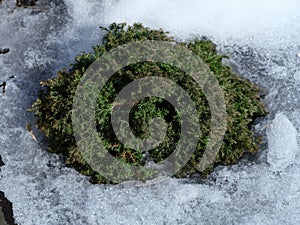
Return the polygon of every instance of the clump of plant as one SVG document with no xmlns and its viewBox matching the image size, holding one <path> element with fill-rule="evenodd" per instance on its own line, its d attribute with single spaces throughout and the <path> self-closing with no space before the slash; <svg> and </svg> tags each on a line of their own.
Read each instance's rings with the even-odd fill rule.
<svg viewBox="0 0 300 225">
<path fill-rule="evenodd" d="M 77 56 L 69 70 L 65 69 L 58 72 L 58 76 L 43 83 L 44 88 L 40 93 L 38 100 L 33 104 L 32 108 L 37 119 L 37 125 L 44 133 L 48 140 L 50 152 L 64 154 L 67 165 L 73 166 L 80 172 L 91 177 L 91 181 L 95 183 L 104 183 L 111 182 L 91 169 L 80 153 L 73 135 L 71 115 L 73 99 L 78 84 L 85 71 L 94 61 L 110 50 L 120 45 L 135 41 L 150 40 L 165 41 L 185 46 L 201 58 L 209 67 L 217 79 L 225 95 L 227 115 L 227 129 L 223 143 L 213 165 L 199 175 L 206 176 L 217 164 L 227 165 L 236 163 L 247 151 L 253 153 L 258 150 L 259 140 L 251 130 L 251 126 L 256 118 L 266 115 L 266 110 L 260 99 L 260 89 L 256 86 L 234 74 L 228 66 L 222 64 L 222 60 L 225 56 L 217 54 L 215 44 L 204 38 L 196 40 L 190 43 L 178 43 L 164 31 L 147 28 L 140 24 L 128 26 L 124 23 L 120 24 L 113 23 L 107 28 L 102 28 L 106 33 L 101 43 L 93 47 L 94 51 L 90 53 L 83 53 Z M 122 88 L 136 79 L 148 76 L 157 76 L 170 78 L 184 88 L 194 102 L 199 114 L 201 132 L 196 150 L 187 164 L 177 173 L 174 177 L 186 177 L 191 174 L 198 173 L 197 169 L 206 146 L 209 136 L 211 116 L 207 100 L 200 87 L 196 85 L 195 81 L 181 70 L 172 66 L 161 63 L 151 62 L 142 62 L 125 67 L 115 74 L 99 92 L 95 120 L 98 134 L 105 142 L 107 151 L 115 157 L 132 165 L 145 165 L 150 158 L 156 163 L 161 162 L 172 153 L 180 136 L 180 125 L 177 113 L 170 103 L 162 99 L 153 97 L 144 98 L 135 104 L 130 113 L 130 125 L 133 132 L 137 137 L 146 138 L 150 135 L 148 124 L 151 119 L 157 117 L 163 118 L 168 125 L 166 138 L 157 148 L 150 150 L 147 157 L 141 149 L 128 149 L 117 139 L 111 124 L 111 110 L 114 104 L 114 100 Z"/>
</svg>

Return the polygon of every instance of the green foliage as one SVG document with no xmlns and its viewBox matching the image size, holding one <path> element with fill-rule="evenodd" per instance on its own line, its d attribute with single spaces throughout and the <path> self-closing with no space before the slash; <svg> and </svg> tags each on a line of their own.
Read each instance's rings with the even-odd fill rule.
<svg viewBox="0 0 300 225">
<path fill-rule="evenodd" d="M 94 46 L 94 53 L 83 53 L 76 58 L 69 71 L 65 69 L 58 72 L 58 76 L 43 83 L 45 89 L 41 91 L 38 99 L 32 107 L 37 119 L 37 127 L 42 130 L 49 141 L 49 148 L 51 152 L 63 154 L 66 158 L 66 163 L 73 166 L 83 174 L 91 176 L 91 181 L 97 183 L 105 183 L 110 182 L 92 170 L 78 151 L 73 135 L 71 118 L 73 98 L 78 84 L 86 69 L 98 58 L 111 49 L 123 44 L 133 41 L 150 40 L 167 41 L 185 46 L 199 56 L 210 68 L 216 77 L 225 95 L 227 111 L 227 129 L 224 141 L 213 165 L 200 175 L 206 176 L 217 164 L 229 165 L 237 162 L 245 152 L 257 152 L 260 138 L 256 138 L 251 130 L 251 125 L 256 118 L 266 115 L 266 109 L 260 101 L 259 88 L 234 74 L 229 67 L 222 64 L 223 56 L 216 53 L 215 45 L 210 41 L 204 38 L 190 43 L 177 43 L 162 30 L 154 30 L 143 27 L 140 23 L 129 26 L 114 23 L 107 28 L 101 28 L 107 32 L 103 39 L 101 44 Z M 136 79 L 148 76 L 157 76 L 169 78 L 173 80 L 185 89 L 196 105 L 199 115 L 201 133 L 196 151 L 188 163 L 174 176 L 179 177 L 185 177 L 190 174 L 197 173 L 196 167 L 199 163 L 205 149 L 209 134 L 211 117 L 207 101 L 201 90 L 192 79 L 179 69 L 162 63 L 144 62 L 128 66 L 116 73 L 99 93 L 96 112 L 96 124 L 99 135 L 105 142 L 107 150 L 117 158 L 133 165 L 145 165 L 146 158 L 142 151 L 125 148 L 117 139 L 111 125 L 111 111 L 114 105 L 114 100 L 122 88 Z M 162 161 L 172 153 L 180 136 L 180 125 L 178 115 L 171 104 L 160 98 L 149 97 L 137 102 L 132 109 L 130 115 L 130 126 L 136 136 L 142 138 L 150 137 L 148 122 L 153 118 L 160 117 L 164 119 L 168 125 L 166 138 L 162 144 L 149 152 L 150 157 L 157 163 Z"/>
</svg>

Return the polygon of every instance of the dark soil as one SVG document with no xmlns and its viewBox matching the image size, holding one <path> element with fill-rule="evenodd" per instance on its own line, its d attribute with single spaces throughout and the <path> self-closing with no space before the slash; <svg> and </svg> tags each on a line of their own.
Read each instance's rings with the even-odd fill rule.
<svg viewBox="0 0 300 225">
<path fill-rule="evenodd" d="M 0 158 L 0 167 L 4 165 L 5 165 L 3 161 L 2 160 L 1 155 Z"/>
<path fill-rule="evenodd" d="M 0 224 L 3 225 L 16 225 L 15 221 L 13 217 L 12 203 L 5 198 L 4 193 L 0 191 Z M 3 217 L 4 215 L 4 219 Z M 4 221 L 1 221 L 2 220 Z"/>
<path fill-rule="evenodd" d="M 37 1 L 39 0 L 17 0 L 16 2 L 16 6 L 19 7 L 24 7 L 35 6 Z"/>
</svg>

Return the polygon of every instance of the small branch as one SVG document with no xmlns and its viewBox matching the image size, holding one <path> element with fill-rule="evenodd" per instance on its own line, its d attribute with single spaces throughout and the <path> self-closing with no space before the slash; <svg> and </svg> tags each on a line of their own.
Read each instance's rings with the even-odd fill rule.
<svg viewBox="0 0 300 225">
<path fill-rule="evenodd" d="M 31 125 L 28 123 L 26 124 L 26 128 L 31 136 L 34 140 L 35 141 L 38 143 L 38 141 L 33 132 Z"/>
</svg>

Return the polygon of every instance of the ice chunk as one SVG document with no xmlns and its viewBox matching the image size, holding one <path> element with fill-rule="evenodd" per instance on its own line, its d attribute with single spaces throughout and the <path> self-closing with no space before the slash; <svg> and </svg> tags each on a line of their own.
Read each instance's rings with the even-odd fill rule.
<svg viewBox="0 0 300 225">
<path fill-rule="evenodd" d="M 300 71 L 297 71 L 294 75 L 294 79 L 299 82 L 300 82 Z M 300 53 L 299 54 L 300 56 Z"/>
<path fill-rule="evenodd" d="M 284 170 L 287 166 L 293 163 L 298 152 L 297 137 L 297 131 L 287 117 L 281 113 L 277 113 L 267 133 L 268 138 L 268 142 L 269 148 L 267 158 L 268 163 L 270 163 L 273 170 L 280 171 Z"/>
</svg>

